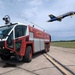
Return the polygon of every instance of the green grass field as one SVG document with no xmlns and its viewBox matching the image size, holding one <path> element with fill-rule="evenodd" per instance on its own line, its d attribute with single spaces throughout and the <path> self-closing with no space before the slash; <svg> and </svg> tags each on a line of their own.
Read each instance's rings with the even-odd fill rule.
<svg viewBox="0 0 75 75">
<path fill-rule="evenodd" d="M 75 48 L 75 41 L 73 42 L 53 42 L 52 41 L 51 46 L 55 46 L 68 48 Z"/>
</svg>

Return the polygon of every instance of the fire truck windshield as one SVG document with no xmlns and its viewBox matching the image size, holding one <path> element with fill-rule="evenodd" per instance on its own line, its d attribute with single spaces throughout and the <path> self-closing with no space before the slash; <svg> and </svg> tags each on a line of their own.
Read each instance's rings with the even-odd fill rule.
<svg viewBox="0 0 75 75">
<path fill-rule="evenodd" d="M 8 34 L 12 28 L 14 26 L 2 26 L 4 27 L 0 27 L 0 39 L 3 39 L 7 37 L 8 35 Z"/>
</svg>

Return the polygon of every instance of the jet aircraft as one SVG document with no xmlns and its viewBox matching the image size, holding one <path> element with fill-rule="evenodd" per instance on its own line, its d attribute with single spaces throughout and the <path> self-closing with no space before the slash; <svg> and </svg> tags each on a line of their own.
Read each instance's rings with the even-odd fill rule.
<svg viewBox="0 0 75 75">
<path fill-rule="evenodd" d="M 63 18 L 70 16 L 75 15 L 75 12 L 69 12 L 62 15 L 58 16 L 57 17 L 51 14 L 49 16 L 51 19 L 46 22 L 50 22 L 57 21 L 62 21 Z"/>
</svg>

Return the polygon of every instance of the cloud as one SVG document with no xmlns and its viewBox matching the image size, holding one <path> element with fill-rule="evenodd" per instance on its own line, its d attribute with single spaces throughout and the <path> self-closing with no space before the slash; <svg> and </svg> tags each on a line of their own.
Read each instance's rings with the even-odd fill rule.
<svg viewBox="0 0 75 75">
<path fill-rule="evenodd" d="M 4 5 L 3 1 L 0 0 L 0 9 L 4 9 Z"/>
<path fill-rule="evenodd" d="M 23 10 L 22 14 L 23 13 L 22 17 L 23 15 L 27 15 L 25 16 L 27 17 L 29 21 L 31 21 L 36 24 L 43 28 L 44 29 L 49 33 L 51 34 L 53 39 L 51 40 L 55 40 L 59 39 L 57 40 L 62 39 L 60 40 L 67 39 L 71 39 L 71 37 L 75 36 L 75 35 L 73 35 L 73 32 L 75 32 L 74 30 L 75 28 L 74 22 L 75 24 L 74 18 L 72 18 L 68 17 L 62 20 L 62 22 L 58 22 L 48 23 L 46 21 L 51 18 L 48 17 L 49 14 L 53 14 L 57 16 L 65 13 L 70 11 L 74 11 L 75 7 L 74 9 L 75 3 L 74 4 L 75 0 L 74 2 L 66 0 L 65 2 L 65 0 L 61 1 L 54 0 L 55 2 L 47 0 L 48 1 L 42 0 L 44 1 L 40 0 L 37 4 L 37 0 L 35 0 L 28 2 L 29 7 L 28 8 L 28 9 Z M 68 31 L 74 31 L 72 32 L 66 32 Z M 64 36 L 61 35 L 62 33 L 63 35 Z M 72 35 L 70 35 L 71 33 Z"/>
<path fill-rule="evenodd" d="M 71 40 L 75 39 L 75 33 L 74 35 L 75 32 L 73 31 L 69 32 L 71 31 L 65 31 L 63 32 L 56 32 L 52 33 L 52 40 L 56 41 L 57 40 L 63 40 L 61 39 L 66 40 Z"/>
<path fill-rule="evenodd" d="M 36 15 L 35 11 L 37 11 L 37 7 L 34 7 L 34 8 L 22 10 L 21 14 L 23 15 L 21 16 L 27 16 L 25 17 L 32 19 L 30 18 L 35 18 L 35 13 Z"/>
<path fill-rule="evenodd" d="M 75 35 L 74 36 L 73 32 L 75 33 L 75 16 L 73 16 L 73 18 L 68 17 L 64 18 L 61 22 L 56 21 L 51 23 L 52 22 L 48 22 L 46 21 L 50 19 L 48 15 L 51 14 L 55 15 L 56 16 L 61 15 L 67 12 L 71 11 L 75 11 L 75 0 L 52 0 L 54 1 L 50 0 L 15 0 L 17 1 L 13 0 L 9 1 L 8 0 L 2 1 L 4 0 L 0 0 L 0 10 L 1 8 L 0 13 L 0 19 L 1 17 L 0 23 L 2 23 L 3 25 L 2 17 L 7 14 L 10 15 L 13 22 L 15 21 L 15 22 L 19 21 L 17 22 L 22 22 L 26 24 L 26 23 L 29 24 L 34 25 L 30 22 L 32 22 L 38 25 L 44 29 L 47 30 L 45 31 L 52 35 L 52 40 L 63 39 L 61 40 L 66 39 L 70 38 L 68 37 L 72 38 L 73 36 L 73 39 Z M 61 35 L 59 34 L 63 34 L 63 36 Z M 66 36 L 66 37 L 64 36 L 65 34 Z M 70 37 L 71 35 L 72 37 Z"/>
<path fill-rule="evenodd" d="M 38 6 L 42 4 L 43 2 L 43 0 L 38 0 L 40 1 L 36 0 L 30 0 L 29 3 L 29 5 L 34 6 Z"/>
</svg>

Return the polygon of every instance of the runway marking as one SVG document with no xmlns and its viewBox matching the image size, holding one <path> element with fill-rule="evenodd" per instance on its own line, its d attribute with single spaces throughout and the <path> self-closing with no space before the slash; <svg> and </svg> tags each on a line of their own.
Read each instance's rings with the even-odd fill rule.
<svg viewBox="0 0 75 75">
<path fill-rule="evenodd" d="M 57 61 L 53 60 L 55 59 L 53 58 L 49 55 L 48 54 L 44 54 L 45 57 L 54 65 L 64 74 L 67 75 L 74 75 L 74 73 L 72 73 L 69 69 L 65 68 L 61 63 L 60 65 Z"/>
</svg>

